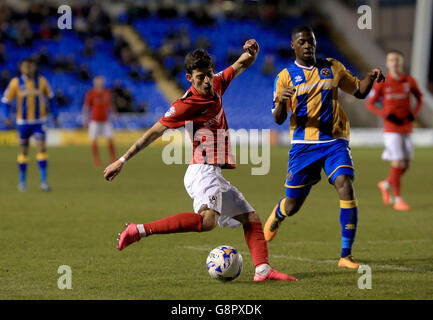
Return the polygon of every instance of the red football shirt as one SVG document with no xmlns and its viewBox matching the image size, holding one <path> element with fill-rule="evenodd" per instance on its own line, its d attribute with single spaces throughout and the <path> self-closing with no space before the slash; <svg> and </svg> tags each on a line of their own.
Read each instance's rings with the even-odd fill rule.
<svg viewBox="0 0 433 320">
<path fill-rule="evenodd" d="M 199 94 L 195 88 L 191 86 L 182 98 L 175 101 L 170 108 L 159 121 L 163 125 L 170 128 L 177 128 L 185 126 L 192 140 L 193 148 L 193 155 L 192 164 L 212 164 L 230 169 L 235 168 L 235 163 L 234 158 L 231 152 L 231 147 L 227 121 L 222 104 L 222 97 L 235 75 L 233 67 L 229 67 L 213 77 L 213 86 L 214 92 L 213 96 L 206 96 Z"/>
<path fill-rule="evenodd" d="M 109 89 L 95 90 L 97 89 L 91 89 L 86 93 L 85 100 L 84 104 L 90 108 L 91 112 L 91 120 L 93 121 L 104 122 L 108 121 L 109 114 L 112 101 L 111 100 L 111 93 Z"/>
<path fill-rule="evenodd" d="M 395 79 L 389 74 L 387 74 L 385 82 L 375 83 L 369 97 L 367 104 L 368 110 L 384 118 L 384 132 L 395 132 L 405 134 L 411 133 L 413 129 L 413 124 L 407 118 L 411 108 L 410 95 L 413 94 L 416 98 L 418 102 L 412 113 L 416 118 L 422 106 L 422 94 L 414 78 L 406 74 L 401 75 L 399 79 Z M 396 124 L 386 119 L 390 114 L 394 114 L 399 118 L 404 120 L 401 125 Z M 378 108 L 375 104 L 379 102 L 382 100 L 383 105 L 382 109 Z"/>
</svg>

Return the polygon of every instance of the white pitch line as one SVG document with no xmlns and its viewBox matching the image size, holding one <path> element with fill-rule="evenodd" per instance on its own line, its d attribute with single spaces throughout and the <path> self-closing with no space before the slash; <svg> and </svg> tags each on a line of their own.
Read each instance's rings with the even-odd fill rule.
<svg viewBox="0 0 433 320">
<path fill-rule="evenodd" d="M 323 260 L 306 258 L 302 257 L 298 257 L 283 255 L 271 254 L 269 257 L 277 259 L 283 259 L 293 261 L 298 261 L 314 263 L 333 264 L 337 264 L 338 260 Z M 433 270 L 428 270 L 416 268 L 410 268 L 402 266 L 394 265 L 381 265 L 375 264 L 371 265 L 372 269 L 376 268 L 383 269 L 408 272 L 425 273 L 429 273 L 433 274 Z M 176 246 L 179 248 L 205 252 L 209 251 L 209 247 L 191 246 Z M 241 255 L 248 256 L 250 255 L 248 252 L 240 251 Z"/>
<path fill-rule="evenodd" d="M 362 241 L 362 244 L 401 244 L 422 243 L 433 242 L 433 240 L 429 239 L 414 239 L 412 240 L 372 240 Z M 307 245 L 324 245 L 341 243 L 341 241 L 297 241 L 287 242 L 280 245 L 286 246 Z"/>
</svg>

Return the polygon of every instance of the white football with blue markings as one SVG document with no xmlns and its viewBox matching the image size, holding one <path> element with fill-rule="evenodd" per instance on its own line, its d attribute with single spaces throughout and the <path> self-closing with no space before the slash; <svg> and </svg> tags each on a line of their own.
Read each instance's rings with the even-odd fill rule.
<svg viewBox="0 0 433 320">
<path fill-rule="evenodd" d="M 225 246 L 220 246 L 212 250 L 209 254 L 206 261 L 207 268 L 209 273 L 211 277 L 223 281 L 231 281 L 237 278 L 240 274 L 243 268 L 243 260 L 241 255 L 235 248 L 230 246 L 224 245 Z"/>
</svg>

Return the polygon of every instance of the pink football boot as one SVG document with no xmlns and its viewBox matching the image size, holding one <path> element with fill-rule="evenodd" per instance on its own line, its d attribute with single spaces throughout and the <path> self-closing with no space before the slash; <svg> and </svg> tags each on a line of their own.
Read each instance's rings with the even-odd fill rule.
<svg viewBox="0 0 433 320">
<path fill-rule="evenodd" d="M 135 242 L 140 241 L 141 237 L 140 233 L 137 228 L 137 225 L 133 223 L 128 223 L 130 224 L 125 224 L 126 228 L 125 229 L 122 233 L 118 234 L 119 236 L 118 241 L 118 245 L 117 250 L 122 250 L 126 247 Z"/>
</svg>

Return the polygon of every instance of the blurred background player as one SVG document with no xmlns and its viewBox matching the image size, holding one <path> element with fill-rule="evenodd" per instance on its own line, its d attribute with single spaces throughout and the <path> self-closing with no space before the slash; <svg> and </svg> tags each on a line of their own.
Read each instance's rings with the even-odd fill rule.
<svg viewBox="0 0 433 320">
<path fill-rule="evenodd" d="M 29 140 L 33 136 L 36 141 L 37 154 L 36 154 L 40 175 L 40 188 L 44 191 L 50 191 L 51 187 L 47 183 L 47 167 L 48 163 L 45 143 L 46 137 L 46 133 L 44 127 L 48 110 L 48 101 L 53 118 L 57 123 L 57 109 L 53 98 L 54 95 L 46 78 L 38 74 L 36 63 L 29 59 L 25 59 L 20 63 L 19 72 L 19 76 L 12 79 L 8 85 L 1 100 L 4 120 L 6 126 L 11 127 L 12 123 L 9 117 L 9 110 L 11 102 L 16 98 L 17 102 L 16 109 L 16 122 L 21 150 L 18 156 L 19 180 L 18 190 L 22 191 L 26 191 L 26 175 L 28 159 L 29 145 Z"/>
<path fill-rule="evenodd" d="M 281 126 L 289 116 L 292 147 L 289 153 L 289 164 L 286 182 L 286 197 L 280 200 L 271 213 L 264 227 L 264 234 L 267 241 L 271 241 L 276 235 L 283 220 L 299 211 L 314 184 L 321 180 L 321 170 L 324 169 L 329 183 L 334 185 L 340 199 L 340 219 L 342 234 L 342 249 L 338 267 L 355 269 L 359 267 L 352 257 L 352 246 L 355 239 L 358 217 L 358 206 L 353 184 L 354 170 L 349 144 L 350 128 L 347 118 L 339 102 L 338 91 L 340 89 L 362 100 L 368 95 L 375 81 L 383 81 L 384 77 L 379 69 L 372 69 L 363 80 L 359 80 L 338 61 L 334 59 L 316 59 L 316 40 L 313 30 L 308 26 L 294 27 L 291 45 L 296 57 L 295 61 L 279 73 L 275 81 L 274 92 L 274 106 L 272 110 L 275 122 Z"/>
<path fill-rule="evenodd" d="M 106 138 L 108 142 L 108 146 L 111 162 L 117 161 L 115 147 L 113 139 L 113 128 L 109 120 L 110 111 L 112 111 L 114 115 L 117 115 L 117 111 L 113 107 L 112 102 L 111 91 L 105 88 L 105 79 L 101 76 L 96 76 L 93 80 L 93 88 L 86 93 L 83 108 L 83 127 L 88 128 L 90 139 L 94 165 L 100 168 L 102 164 L 99 156 L 97 140 L 100 135 Z M 89 109 L 90 111 L 90 124 L 89 121 Z"/>
<path fill-rule="evenodd" d="M 404 73 L 404 57 L 403 53 L 397 50 L 390 50 L 386 56 L 386 65 L 389 71 L 386 76 L 386 83 L 376 83 L 374 86 L 367 103 L 368 110 L 376 114 L 384 119 L 384 139 L 385 149 L 382 155 L 382 159 L 391 162 L 391 167 L 389 176 L 384 180 L 379 182 L 378 186 L 382 193 L 383 202 L 387 205 L 393 205 L 394 210 L 407 211 L 411 207 L 401 198 L 401 178 L 408 168 L 413 155 L 414 150 L 411 135 L 413 128 L 413 121 L 418 115 L 423 105 L 422 98 L 422 94 L 418 87 L 416 80 L 412 77 Z M 412 94 L 417 100 L 416 107 L 412 110 L 410 98 Z M 384 107 L 378 108 L 375 104 L 381 102 Z M 390 194 L 391 188 L 395 197 L 393 200 Z"/>
</svg>

